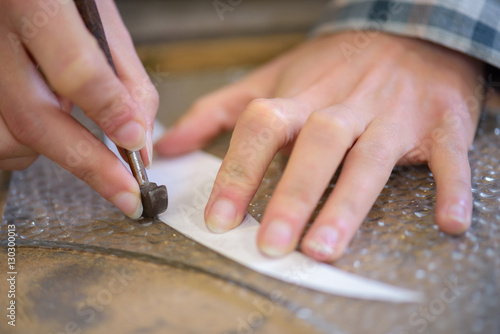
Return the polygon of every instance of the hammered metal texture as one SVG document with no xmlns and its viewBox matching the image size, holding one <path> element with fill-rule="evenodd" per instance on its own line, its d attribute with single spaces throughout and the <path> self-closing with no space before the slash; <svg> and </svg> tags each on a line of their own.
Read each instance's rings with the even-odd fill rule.
<svg viewBox="0 0 500 334">
<path fill-rule="evenodd" d="M 472 173 L 474 205 L 473 227 L 462 237 L 452 237 L 440 232 L 434 222 L 435 186 L 432 175 L 426 167 L 397 167 L 350 246 L 345 256 L 335 264 L 339 268 L 366 277 L 424 292 L 426 299 L 421 305 L 364 301 L 327 295 L 280 282 L 253 272 L 213 252 L 181 235 L 164 224 L 157 221 L 145 220 L 137 222 L 128 219 L 81 181 L 42 157 L 26 170 L 13 173 L 1 229 L 3 247 L 6 239 L 7 224 L 16 224 L 20 245 L 68 248 L 97 253 L 113 254 L 201 272 L 215 279 L 224 280 L 267 298 L 278 292 L 283 296 L 278 302 L 298 318 L 310 323 L 318 332 L 343 333 L 500 333 L 500 117 L 493 113 L 485 113 L 470 154 Z M 250 214 L 259 220 L 284 168 L 287 159 L 278 156 L 273 162 L 249 209 Z M 297 268 L 298 279 L 305 268 Z M 223 152 L 214 147 L 215 152 L 220 156 Z M 250 298 L 243 294 L 239 298 Z"/>
</svg>

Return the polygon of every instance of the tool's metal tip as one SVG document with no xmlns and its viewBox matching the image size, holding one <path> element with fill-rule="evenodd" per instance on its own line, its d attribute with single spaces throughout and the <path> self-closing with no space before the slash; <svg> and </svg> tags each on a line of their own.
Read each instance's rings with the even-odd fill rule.
<svg viewBox="0 0 500 334">
<path fill-rule="evenodd" d="M 155 218 L 166 210 L 168 206 L 168 197 L 167 190 L 165 186 L 159 186 L 155 183 L 152 182 L 140 187 L 142 203 L 143 205 L 143 212 L 142 216 L 145 218 Z"/>
</svg>

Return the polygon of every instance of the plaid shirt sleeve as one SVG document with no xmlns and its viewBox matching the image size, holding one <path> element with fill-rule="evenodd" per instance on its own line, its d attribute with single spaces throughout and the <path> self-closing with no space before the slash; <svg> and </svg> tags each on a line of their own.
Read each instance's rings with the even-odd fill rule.
<svg viewBox="0 0 500 334">
<path fill-rule="evenodd" d="M 319 24 L 313 32 L 314 35 L 322 34 L 345 30 L 378 30 L 400 35 L 419 38 L 433 42 L 475 57 L 496 68 L 500 68 L 500 0 L 333 0 Z"/>
</svg>

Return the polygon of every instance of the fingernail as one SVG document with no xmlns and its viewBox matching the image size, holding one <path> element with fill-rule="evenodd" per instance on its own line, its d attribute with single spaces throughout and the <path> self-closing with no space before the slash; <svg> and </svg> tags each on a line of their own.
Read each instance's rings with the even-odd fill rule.
<svg viewBox="0 0 500 334">
<path fill-rule="evenodd" d="M 132 193 L 128 192 L 122 192 L 115 196 L 112 201 L 114 205 L 129 217 L 133 219 L 137 219 L 141 217 L 143 210 L 142 201 L 141 203 L 140 197 Z"/>
<path fill-rule="evenodd" d="M 152 155 L 153 150 L 152 145 L 152 135 L 150 130 L 149 129 L 146 133 L 146 145 L 148 157 L 148 161 L 149 160 L 147 165 L 146 168 L 149 168 L 152 162 L 153 154 Z"/>
<path fill-rule="evenodd" d="M 134 121 L 131 121 L 120 128 L 115 132 L 115 136 L 120 145 L 126 149 L 133 151 L 137 151 L 141 149 L 146 143 L 146 137 L 144 129 L 140 124 Z"/>
<path fill-rule="evenodd" d="M 320 226 L 315 230 L 313 235 L 304 245 L 314 258 L 325 260 L 329 259 L 335 253 L 339 238 L 338 231 L 334 228 L 330 226 Z"/>
<path fill-rule="evenodd" d="M 467 224 L 467 218 L 466 211 L 463 205 L 457 204 L 452 204 L 448 210 L 448 217 L 453 220 L 459 223 L 464 225 Z"/>
<path fill-rule="evenodd" d="M 284 255 L 288 253 L 292 250 L 292 230 L 290 224 L 286 222 L 277 220 L 279 221 L 273 221 L 267 228 L 264 235 L 263 239 L 260 244 L 260 248 L 262 252 L 266 255 L 273 257 L 279 257 Z"/>
<path fill-rule="evenodd" d="M 226 199 L 222 198 L 217 200 L 213 205 L 207 217 L 207 225 L 209 229 L 213 232 L 218 233 L 222 233 L 227 231 L 234 227 L 235 222 L 236 218 L 236 208 L 234 204 L 230 201 Z"/>
</svg>

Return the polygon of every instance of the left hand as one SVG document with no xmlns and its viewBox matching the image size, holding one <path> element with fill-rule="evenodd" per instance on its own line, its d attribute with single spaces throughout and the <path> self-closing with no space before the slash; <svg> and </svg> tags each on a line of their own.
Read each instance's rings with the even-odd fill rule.
<svg viewBox="0 0 500 334">
<path fill-rule="evenodd" d="M 463 233 L 470 226 L 472 211 L 470 172 L 467 153 L 474 136 L 482 101 L 476 90 L 483 65 L 479 61 L 429 42 L 379 33 L 372 37 L 369 46 L 347 57 L 342 50 L 343 45 L 352 45 L 357 32 L 345 32 L 309 41 L 259 69 L 241 81 L 200 99 L 180 121 L 157 145 L 158 152 L 167 156 L 183 153 L 200 147 L 222 130 L 235 127 L 229 150 L 220 169 L 205 212 L 206 223 L 214 232 L 224 232 L 240 224 L 271 160 L 280 149 L 294 147 L 287 167 L 269 203 L 261 224 L 258 237 L 259 248 L 269 256 L 281 256 L 296 249 L 303 230 L 325 189 L 342 161 L 343 167 L 336 186 L 300 246 L 305 253 L 321 261 L 333 261 L 342 254 L 372 206 L 396 164 L 428 163 L 436 180 L 437 188 L 436 220 L 442 231 L 453 234 Z"/>
</svg>

